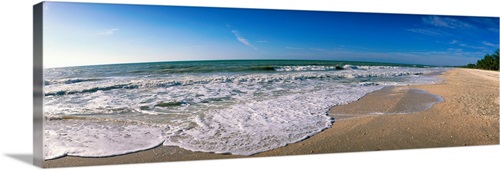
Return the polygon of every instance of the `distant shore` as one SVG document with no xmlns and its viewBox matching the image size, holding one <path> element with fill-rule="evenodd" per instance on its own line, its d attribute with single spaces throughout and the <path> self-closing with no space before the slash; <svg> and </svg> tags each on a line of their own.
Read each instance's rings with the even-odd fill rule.
<svg viewBox="0 0 500 170">
<path fill-rule="evenodd" d="M 499 144 L 499 72 L 467 69 L 453 69 L 442 73 L 439 77 L 443 79 L 441 83 L 430 85 L 416 85 L 387 88 L 368 94 L 358 101 L 345 105 L 333 107 L 328 113 L 336 118 L 336 114 L 351 115 L 346 117 L 353 117 L 338 120 L 329 128 L 303 141 L 261 153 L 251 156 L 241 156 L 235 155 L 194 152 L 177 147 L 161 146 L 149 150 L 118 156 L 99 158 L 84 158 L 67 156 L 59 159 L 45 161 L 45 167 L 58 167 L 136 163 L 197 160 L 288 155 L 298 155 L 322 153 L 330 153 L 422 148 Z M 432 94 L 441 96 L 445 101 L 436 104 L 428 110 L 410 114 L 382 114 L 384 113 L 396 113 L 398 109 L 419 102 L 427 100 L 428 95 L 417 94 L 413 89 L 424 90 Z M 381 114 L 368 114 L 377 112 Z"/>
</svg>

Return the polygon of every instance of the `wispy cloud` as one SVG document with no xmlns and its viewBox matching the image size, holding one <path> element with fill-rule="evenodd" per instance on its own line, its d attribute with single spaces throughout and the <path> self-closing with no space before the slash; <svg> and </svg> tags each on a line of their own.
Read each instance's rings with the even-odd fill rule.
<svg viewBox="0 0 500 170">
<path fill-rule="evenodd" d="M 398 63 L 418 64 L 441 65 L 465 65 L 469 63 L 475 63 L 480 57 L 484 56 L 484 52 L 470 51 L 463 49 L 459 47 L 455 48 L 450 48 L 442 50 L 422 51 L 374 51 L 374 49 L 368 49 L 358 50 L 362 48 L 355 47 L 357 48 L 326 48 L 313 47 L 309 48 L 304 48 L 312 51 L 300 51 L 305 53 L 299 53 L 296 51 L 291 51 L 285 56 L 289 57 L 295 55 L 297 55 L 301 57 L 308 56 L 315 59 L 334 60 L 379 62 Z"/>
<path fill-rule="evenodd" d="M 484 17 L 468 17 L 469 21 L 470 21 L 476 25 L 476 27 L 482 28 L 486 28 L 488 30 L 492 32 L 497 33 L 499 32 L 499 25 L 498 18 Z"/>
<path fill-rule="evenodd" d="M 499 31 L 500 31 L 498 27 L 495 28 L 491 27 L 493 28 L 488 28 L 488 30 L 492 32 L 499 33 Z"/>
<path fill-rule="evenodd" d="M 463 29 L 472 27 L 472 25 L 468 23 L 452 18 L 448 17 L 430 16 L 428 17 L 424 17 L 423 19 L 424 23 L 439 27 L 449 28 L 453 29 L 457 28 L 459 29 Z"/>
<path fill-rule="evenodd" d="M 428 28 L 413 28 L 411 29 L 407 29 L 407 31 L 408 31 L 420 34 L 431 36 L 442 36 L 444 35 L 448 36 L 452 35 L 450 33 L 439 30 Z"/>
<path fill-rule="evenodd" d="M 486 29 L 488 30 L 495 33 L 499 33 L 499 25 L 498 18 L 486 18 L 478 17 L 474 17 L 474 19 L 478 20 L 478 24 L 479 22 L 489 28 Z"/>
<path fill-rule="evenodd" d="M 333 50 L 329 52 L 327 56 L 331 56 L 338 60 L 365 61 L 383 62 L 400 63 L 419 64 L 442 65 L 464 65 L 470 63 L 474 63 L 480 56 L 485 55 L 481 52 L 465 52 L 460 49 L 451 49 L 451 48 L 445 51 L 437 51 L 415 52 L 410 51 L 406 52 L 400 52 L 396 51 L 390 52 L 376 52 L 370 51 L 362 52 L 347 50 Z"/>
<path fill-rule="evenodd" d="M 255 41 L 258 43 L 270 43 L 266 40 L 258 40 L 260 41 Z"/>
<path fill-rule="evenodd" d="M 245 38 L 242 36 L 241 35 L 237 30 L 232 30 L 232 32 L 235 36 L 238 41 L 245 45 L 250 47 L 254 49 L 258 49 L 252 45 L 249 41 L 249 40 Z"/>
<path fill-rule="evenodd" d="M 452 52 L 458 53 L 463 52 L 463 49 L 459 48 L 447 48 L 447 51 Z"/>
<path fill-rule="evenodd" d="M 467 44 L 468 43 L 461 43 L 457 45 L 461 46 L 459 47 L 463 47 L 476 50 L 487 51 L 487 50 L 488 49 L 483 46 L 479 45 L 479 46 Z M 485 45 L 487 44 L 484 44 L 484 41 L 483 44 Z M 491 45 L 493 45 L 492 43 Z"/>
<path fill-rule="evenodd" d="M 468 22 L 469 20 L 460 19 L 460 20 L 452 17 L 432 16 L 422 17 L 423 26 L 422 24 L 423 28 L 415 28 L 407 29 L 407 32 L 408 31 L 424 35 L 437 37 L 450 36 L 456 37 L 457 36 L 461 36 L 454 33 L 456 29 L 462 30 L 466 30 L 472 32 L 473 32 L 475 28 L 476 30 L 478 27 L 474 25 L 472 21 Z"/>
<path fill-rule="evenodd" d="M 115 34 L 115 32 L 119 31 L 119 29 L 113 28 L 114 29 L 110 29 L 104 30 L 98 33 L 99 35 L 108 36 Z"/>
<path fill-rule="evenodd" d="M 486 41 L 483 41 L 482 43 L 487 46 L 494 47 L 498 48 L 500 46 L 498 44 L 494 44 Z"/>
<path fill-rule="evenodd" d="M 491 43 L 486 41 L 484 41 L 480 43 L 472 43 L 474 44 L 467 43 L 457 40 L 452 40 L 448 43 L 451 45 L 458 47 L 462 50 L 462 48 L 469 49 L 484 51 L 488 51 L 490 49 L 487 47 L 493 47 L 498 48 L 498 44 Z M 456 49 L 454 48 L 448 48 L 451 49 Z"/>
</svg>

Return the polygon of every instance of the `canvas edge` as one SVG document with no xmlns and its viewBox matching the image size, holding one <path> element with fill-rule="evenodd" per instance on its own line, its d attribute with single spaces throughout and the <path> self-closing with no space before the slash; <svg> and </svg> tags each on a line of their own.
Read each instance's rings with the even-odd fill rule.
<svg viewBox="0 0 500 170">
<path fill-rule="evenodd" d="M 43 112 L 43 100 L 44 96 L 43 89 L 44 84 L 43 73 L 43 14 L 44 2 L 40 2 L 40 3 L 33 5 L 33 165 L 44 168 L 43 143 L 43 125 L 44 121 Z M 256 10 L 271 10 L 300 11 L 323 12 L 355 13 L 403 15 L 426 15 L 449 16 L 489 17 L 496 18 L 500 21 L 500 16 L 484 15 L 475 16 L 471 15 L 445 14 L 410 13 L 389 13 L 383 12 L 351 11 L 337 11 L 306 9 L 291 9 L 286 8 L 282 9 L 272 8 L 257 8 L 250 7 L 246 8 L 245 7 L 217 6 L 175 5 L 163 4 L 143 4 L 100 2 L 70 2 L 58 1 L 64 3 L 98 4 L 113 5 L 128 5 L 159 6 L 176 7 L 199 8 L 212 8 L 233 9 Z M 70 167 L 82 167 L 95 166 L 97 165 L 86 165 L 82 166 L 67 166 Z M 116 164 L 105 164 L 104 166 L 113 165 L 123 165 L 123 163 Z M 403 149 L 394 149 L 386 151 L 398 151 Z M 448 148 L 452 146 L 446 146 L 444 147 L 437 147 L 440 148 Z M 432 148 L 416 148 L 419 149 L 434 149 Z M 155 163 L 153 162 L 144 162 L 147 163 Z M 488 145 L 480 145 L 484 147 Z M 167 162 L 159 162 L 162 163 L 169 163 Z M 366 150 L 361 152 L 367 152 Z M 234 157 L 229 159 L 235 159 Z M 187 161 L 193 161 L 192 159 Z M 104 165 L 98 165 L 97 166 L 103 166 Z M 265 158 L 270 156 L 266 156 Z"/>
<path fill-rule="evenodd" d="M 43 161 L 44 163 L 43 154 L 43 9 L 44 1 L 34 5 L 33 8 L 33 165 L 40 167 L 43 167 Z"/>
</svg>

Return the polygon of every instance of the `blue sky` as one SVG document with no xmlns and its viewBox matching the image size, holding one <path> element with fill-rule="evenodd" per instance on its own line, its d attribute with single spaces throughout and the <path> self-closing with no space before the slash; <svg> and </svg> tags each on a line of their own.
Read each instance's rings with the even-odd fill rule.
<svg viewBox="0 0 500 170">
<path fill-rule="evenodd" d="M 46 67 L 164 61 L 238 59 L 298 59 L 364 61 L 439 65 L 462 65 L 474 63 L 488 53 L 493 53 L 499 46 L 499 18 L 417 15 L 408 15 L 298 11 L 183 7 L 123 5 L 47 2 L 44 6 L 44 63 Z"/>
</svg>

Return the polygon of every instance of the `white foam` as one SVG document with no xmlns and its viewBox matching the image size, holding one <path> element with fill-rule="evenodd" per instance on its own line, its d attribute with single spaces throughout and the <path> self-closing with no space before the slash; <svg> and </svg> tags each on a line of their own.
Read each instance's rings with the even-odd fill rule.
<svg viewBox="0 0 500 170">
<path fill-rule="evenodd" d="M 382 88 L 388 85 L 402 85 L 435 82 L 436 78 L 424 78 L 421 74 L 435 71 L 431 69 L 387 67 L 363 70 L 361 65 L 358 69 L 335 71 L 287 72 L 217 75 L 186 75 L 167 79 L 155 77 L 113 78 L 97 81 L 88 81 L 70 84 L 55 84 L 45 87 L 46 92 L 71 91 L 77 92 L 98 87 L 110 87 L 120 84 L 128 84 L 138 88 L 122 88 L 64 95 L 45 96 L 45 115 L 72 115 L 85 118 L 89 117 L 98 119 L 68 119 L 48 121 L 46 125 L 45 142 L 46 160 L 66 155 L 97 157 L 117 155 L 147 149 L 160 144 L 178 146 L 195 151 L 249 155 L 297 142 L 317 133 L 331 125 L 331 118 L 325 114 L 330 107 L 355 101 L 368 93 Z M 162 102 L 181 102 L 181 105 L 162 107 L 156 105 Z"/>
<path fill-rule="evenodd" d="M 273 68 L 277 71 L 319 71 L 332 70 L 336 70 L 336 67 L 334 66 L 320 66 L 312 65 L 308 65 L 306 66 L 280 66 Z"/>
<path fill-rule="evenodd" d="M 360 69 L 343 70 L 339 71 L 299 72 L 280 72 L 272 74 L 264 73 L 260 74 L 238 75 L 240 74 L 220 76 L 222 75 L 182 75 L 178 77 L 161 78 L 155 77 L 151 78 L 145 77 L 135 77 L 109 78 L 98 81 L 87 81 L 78 83 L 78 85 L 70 84 L 56 84 L 44 87 L 45 94 L 54 94 L 58 92 L 69 93 L 83 93 L 92 89 L 115 89 L 146 88 L 165 88 L 177 86 L 203 84 L 218 83 L 241 83 L 245 82 L 252 83 L 277 82 L 290 81 L 296 80 L 311 79 L 340 78 L 360 78 L 383 77 L 395 77 L 413 75 L 418 75 L 443 70 L 443 68 L 407 68 L 387 66 L 359 66 Z M 282 66 L 286 68 L 290 67 L 294 69 L 315 70 L 323 70 L 321 68 L 331 68 L 328 66 Z"/>
<path fill-rule="evenodd" d="M 342 68 L 347 69 L 360 69 L 356 66 L 350 65 L 346 65 Z"/>
<path fill-rule="evenodd" d="M 334 88 L 308 93 L 297 94 L 282 96 L 272 100 L 254 101 L 233 105 L 229 108 L 210 111 L 204 115 L 203 119 L 197 118 L 198 126 L 177 136 L 168 137 L 165 141 L 165 145 L 179 146 L 183 148 L 195 151 L 222 153 L 228 153 L 240 155 L 250 155 L 269 150 L 302 140 L 319 132 L 331 125 L 331 118 L 326 115 L 329 108 L 334 105 L 345 104 L 357 100 L 366 94 L 383 87 L 372 86 L 370 87 L 342 87 Z"/>
<path fill-rule="evenodd" d="M 160 128 L 143 125 L 139 125 L 107 122 L 103 121 L 87 120 L 56 120 L 54 121 L 46 121 L 45 127 L 44 140 L 45 147 L 44 151 L 45 159 L 52 159 L 67 155 L 71 156 L 90 157 L 98 157 L 119 155 L 148 149 L 162 144 L 164 140 L 161 134 Z"/>
</svg>

